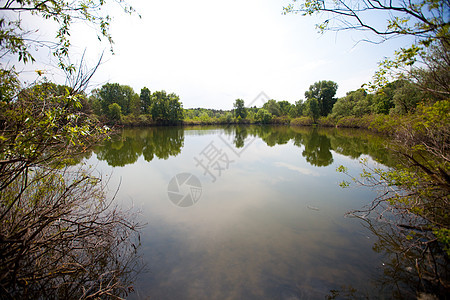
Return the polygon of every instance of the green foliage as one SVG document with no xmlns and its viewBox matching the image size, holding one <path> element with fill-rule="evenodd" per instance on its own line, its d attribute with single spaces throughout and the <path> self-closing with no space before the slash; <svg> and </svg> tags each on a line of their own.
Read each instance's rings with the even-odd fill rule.
<svg viewBox="0 0 450 300">
<path fill-rule="evenodd" d="M 119 124 L 124 126 L 131 127 L 136 127 L 134 126 L 140 127 L 151 126 L 155 124 L 153 123 L 150 115 L 143 114 L 139 115 L 131 114 L 127 116 L 122 116 L 120 121 Z"/>
<path fill-rule="evenodd" d="M 255 117 L 256 121 L 257 121 L 263 124 L 267 124 L 271 123 L 272 119 L 272 115 L 270 112 L 263 108 L 259 109 Z"/>
<path fill-rule="evenodd" d="M 418 104 L 425 98 L 421 90 L 418 86 L 414 84 L 409 81 L 403 81 L 401 87 L 397 88 L 396 92 L 394 93 L 393 100 L 395 107 L 391 112 L 404 115 L 413 112 Z"/>
<path fill-rule="evenodd" d="M 268 111 L 271 115 L 276 116 L 280 116 L 281 114 L 281 108 L 279 103 L 275 100 L 271 99 L 272 100 L 268 100 L 265 104 L 264 102 L 263 108 Z"/>
<path fill-rule="evenodd" d="M 147 114 L 150 112 L 151 102 L 151 93 L 149 89 L 145 87 L 141 89 L 141 90 L 139 98 L 140 98 L 140 112 L 146 114 Z"/>
<path fill-rule="evenodd" d="M 308 117 L 301 117 L 293 119 L 292 119 L 290 123 L 293 126 L 310 126 L 314 123 L 312 118 Z"/>
<path fill-rule="evenodd" d="M 318 121 L 318 125 L 322 126 L 323 127 L 336 127 L 336 119 L 330 115 L 326 117 L 319 117 Z"/>
<path fill-rule="evenodd" d="M 287 101 L 283 100 L 285 101 L 278 101 L 278 104 L 280 108 L 280 115 L 283 116 L 288 116 L 290 111 L 292 107 L 292 104 Z"/>
<path fill-rule="evenodd" d="M 356 91 L 348 92 L 346 96 L 338 99 L 333 108 L 332 115 L 333 117 L 338 119 L 344 117 L 362 117 L 371 114 L 390 114 L 405 115 L 414 112 L 418 104 L 422 102 L 426 97 L 418 85 L 406 80 L 399 80 L 388 84 L 373 94 L 369 94 L 363 89 L 359 89 Z"/>
<path fill-rule="evenodd" d="M 443 247 L 446 252 L 447 256 L 449 256 L 450 258 L 450 229 L 446 228 L 439 228 L 433 230 L 434 235 L 435 235 L 440 243 L 442 243 Z"/>
<path fill-rule="evenodd" d="M 133 90 L 130 86 L 122 85 L 115 83 L 108 83 L 103 85 L 99 92 L 100 99 L 99 99 L 102 109 L 103 114 L 108 115 L 109 113 L 109 106 L 114 103 L 118 104 L 121 108 L 121 112 L 125 115 L 135 112 L 139 112 L 139 108 L 140 106 L 139 101 L 140 101 L 139 97 Z"/>
<path fill-rule="evenodd" d="M 157 91 L 152 94 L 151 100 L 152 104 L 150 110 L 151 115 L 153 120 L 157 123 L 162 124 L 176 124 L 180 123 L 183 119 L 183 110 L 182 105 L 178 96 L 174 93 L 168 94 L 164 91 Z"/>
<path fill-rule="evenodd" d="M 369 127 L 370 121 L 367 120 L 369 116 L 359 117 L 361 118 L 350 116 L 346 117 L 343 117 L 337 120 L 336 125 L 336 127 L 341 128 L 363 128 L 368 129 Z"/>
<path fill-rule="evenodd" d="M 291 118 L 295 118 L 299 117 L 303 115 L 303 112 L 305 108 L 305 106 L 303 102 L 303 100 L 298 100 L 300 101 L 296 101 L 294 105 L 292 105 L 289 111 L 289 115 Z"/>
<path fill-rule="evenodd" d="M 113 103 L 108 106 L 108 117 L 112 120 L 116 122 L 118 122 L 120 121 L 122 117 L 122 113 L 121 108 L 117 103 Z"/>
<path fill-rule="evenodd" d="M 100 90 L 99 89 L 95 89 L 91 91 L 91 94 L 88 99 L 88 104 L 94 114 L 98 116 L 102 115 L 102 106 L 101 99 L 99 94 Z"/>
<path fill-rule="evenodd" d="M 198 108 L 193 109 L 184 109 L 184 119 L 183 123 L 188 125 L 203 124 L 232 124 L 236 122 L 236 118 L 233 118 L 233 113 L 229 111 L 210 109 Z"/>
<path fill-rule="evenodd" d="M 306 108 L 305 112 L 308 116 L 312 118 L 313 122 L 313 123 L 317 123 L 318 117 L 319 119 L 320 113 L 319 102 L 314 98 L 310 98 L 312 99 L 308 99 L 305 104 Z"/>
<path fill-rule="evenodd" d="M 247 113 L 248 113 L 244 103 L 244 100 L 240 99 L 236 99 L 234 105 L 233 103 L 235 119 L 236 118 L 244 119 L 247 117 Z"/>
<path fill-rule="evenodd" d="M 290 118 L 287 116 L 280 116 L 278 117 L 272 117 L 272 119 L 271 124 L 280 125 L 289 125 L 290 123 Z"/>
<path fill-rule="evenodd" d="M 317 101 L 320 116 L 326 116 L 331 112 L 334 105 L 337 99 L 334 97 L 336 93 L 338 87 L 337 83 L 331 81 L 327 81 L 323 80 L 325 81 L 320 81 L 315 83 L 309 87 L 309 90 L 305 92 L 306 101 L 314 99 Z M 315 120 L 319 117 L 313 118 Z M 311 108 L 309 113 L 311 114 Z"/>
<path fill-rule="evenodd" d="M 369 98 L 365 90 L 361 89 L 356 90 L 358 91 L 348 92 L 346 96 L 337 100 L 333 107 L 332 112 L 333 117 L 357 116 L 361 116 L 370 113 L 370 103 L 368 100 Z"/>
<path fill-rule="evenodd" d="M 20 88 L 20 83 L 18 77 L 18 75 L 13 68 L 10 70 L 0 69 L 0 102 L 3 102 L 8 103 L 12 101 L 16 95 L 16 94 Z"/>
</svg>

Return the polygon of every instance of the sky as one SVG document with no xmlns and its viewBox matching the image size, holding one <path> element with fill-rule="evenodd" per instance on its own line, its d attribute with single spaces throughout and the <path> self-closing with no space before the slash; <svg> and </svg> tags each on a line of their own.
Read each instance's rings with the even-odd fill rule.
<svg viewBox="0 0 450 300">
<path fill-rule="evenodd" d="M 286 0 L 229 0 L 225 1 L 207 0 L 144 0 L 128 0 L 142 17 L 125 15 L 116 7 L 107 7 L 112 16 L 111 33 L 114 40 L 114 56 L 110 53 L 108 43 L 98 41 L 95 30 L 83 24 L 77 24 L 71 28 L 72 62 L 76 62 L 86 50 L 86 62 L 93 66 L 104 51 L 103 62 L 90 82 L 89 89 L 98 88 L 108 82 L 129 85 L 138 93 L 145 86 L 152 91 L 163 90 L 179 95 L 184 108 L 196 108 L 231 109 L 236 98 L 243 99 L 248 106 L 262 91 L 270 98 L 292 102 L 304 99 L 304 94 L 313 83 L 322 80 L 333 80 L 339 85 L 337 96 L 344 96 L 348 92 L 359 88 L 370 80 L 382 59 L 393 55 L 395 49 L 409 45 L 411 41 L 398 39 L 379 44 L 360 42 L 364 38 L 372 38 L 372 36 L 353 31 L 318 33 L 315 27 L 323 18 L 313 16 L 308 18 L 298 14 L 282 15 L 283 9 L 290 1 Z M 43 36 L 54 35 L 54 27 L 42 23 L 40 19 L 28 18 L 28 25 L 38 29 L 39 34 Z M 36 64 L 26 69 L 45 69 L 49 78 L 56 81 L 61 80 L 57 72 L 48 70 L 48 66 Z"/>
</svg>

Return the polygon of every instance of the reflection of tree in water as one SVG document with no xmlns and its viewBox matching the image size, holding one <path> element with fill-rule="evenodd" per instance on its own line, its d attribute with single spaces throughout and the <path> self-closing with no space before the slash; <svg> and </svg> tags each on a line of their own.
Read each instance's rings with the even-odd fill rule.
<svg viewBox="0 0 450 300">
<path fill-rule="evenodd" d="M 147 142 L 145 142 L 143 150 L 145 160 L 150 162 L 153 158 L 153 155 L 161 159 L 167 159 L 171 156 L 176 156 L 180 153 L 182 148 L 184 145 L 184 131 L 182 128 L 174 127 L 166 127 L 164 128 L 152 128 L 153 130 L 148 132 L 152 134 L 144 140 Z"/>
<path fill-rule="evenodd" d="M 421 242 L 419 230 L 392 224 L 386 220 L 366 217 L 358 217 L 361 221 L 363 226 L 372 232 L 377 239 L 372 248 L 376 252 L 383 255 L 383 262 L 380 266 L 382 272 L 376 272 L 373 282 L 378 292 L 377 295 L 371 295 L 366 291 L 356 290 L 351 285 L 332 290 L 325 299 L 376 299 L 380 297 L 386 299 L 448 299 L 449 291 L 449 271 L 448 259 L 437 245 L 437 240 L 427 244 Z M 405 235 L 416 236 L 407 239 Z"/>
<path fill-rule="evenodd" d="M 418 299 L 422 293 L 422 299 L 438 299 L 431 296 L 428 298 L 423 295 L 436 295 L 441 299 L 447 299 L 450 291 L 448 284 L 450 278 L 448 260 L 445 253 L 437 246 L 437 241 L 423 242 L 421 236 L 427 233 L 417 228 L 392 224 L 386 220 L 381 220 L 378 218 L 358 217 L 363 221 L 363 226 L 370 230 L 378 239 L 372 247 L 375 252 L 383 254 L 383 272 L 375 281 L 376 286 L 381 290 L 390 291 L 390 296 L 394 299 Z"/>
<path fill-rule="evenodd" d="M 330 139 L 325 135 L 317 133 L 319 132 L 315 129 L 306 134 L 303 135 L 303 143 L 305 148 L 302 154 L 308 162 L 312 165 L 320 167 L 330 165 L 333 161 L 333 157 L 331 151 L 331 146 Z"/>
<path fill-rule="evenodd" d="M 331 150 L 352 158 L 357 158 L 364 154 L 368 154 L 373 158 L 387 165 L 392 165 L 389 154 L 383 146 L 383 139 L 358 131 L 352 131 L 329 129 L 329 130 L 306 127 L 271 126 L 230 126 L 223 129 L 224 134 L 229 135 L 236 148 L 244 148 L 246 139 L 250 136 L 258 136 L 270 147 L 286 144 L 292 140 L 297 147 L 305 147 L 302 153 L 308 163 L 315 166 L 329 166 L 333 161 Z M 113 166 L 123 166 L 134 163 L 142 154 L 146 161 L 151 161 L 155 156 L 162 159 L 166 159 L 179 154 L 184 143 L 184 129 L 177 127 L 155 127 L 144 129 L 125 129 L 121 133 L 97 148 L 95 152 L 100 160 L 104 160 Z M 208 129 L 217 129 L 216 126 Z"/>
<path fill-rule="evenodd" d="M 365 154 L 370 155 L 373 159 L 389 166 L 395 163 L 391 155 L 384 145 L 386 141 L 384 138 L 361 130 L 352 130 L 328 128 L 322 128 L 277 126 L 249 126 L 245 127 L 238 127 L 228 128 L 227 134 L 231 135 L 235 135 L 235 147 L 243 147 L 244 140 L 248 135 L 259 136 L 269 147 L 286 144 L 292 139 L 295 146 L 305 148 L 302 154 L 311 165 L 318 166 L 329 166 L 333 161 L 331 150 L 340 154 L 356 159 Z"/>
<path fill-rule="evenodd" d="M 335 152 L 354 159 L 358 159 L 361 155 L 368 154 L 375 160 L 387 166 L 391 166 L 395 164 L 392 153 L 389 152 L 386 147 L 386 139 L 369 132 L 360 129 L 356 130 L 351 129 L 341 130 L 343 129 L 337 130 L 335 129 L 330 131 L 326 134 L 329 136 L 331 143 L 331 147 Z"/>
<path fill-rule="evenodd" d="M 260 137 L 268 146 L 272 147 L 276 145 L 281 145 L 286 144 L 292 139 L 293 135 L 292 131 L 291 131 L 290 127 L 282 126 L 259 126 L 256 131 L 256 135 Z"/>
<path fill-rule="evenodd" d="M 248 132 L 247 127 L 238 126 L 235 131 L 234 142 L 236 148 L 243 148 L 245 145 L 245 140 L 248 136 Z"/>
<path fill-rule="evenodd" d="M 167 159 L 171 156 L 175 156 L 179 154 L 184 144 L 184 129 L 175 127 L 152 127 L 144 130 L 140 129 L 124 129 L 121 134 L 116 135 L 97 148 L 95 152 L 99 160 L 107 161 L 109 165 L 116 167 L 134 163 L 142 154 L 146 161 L 151 161 L 155 156 L 161 159 Z"/>
</svg>

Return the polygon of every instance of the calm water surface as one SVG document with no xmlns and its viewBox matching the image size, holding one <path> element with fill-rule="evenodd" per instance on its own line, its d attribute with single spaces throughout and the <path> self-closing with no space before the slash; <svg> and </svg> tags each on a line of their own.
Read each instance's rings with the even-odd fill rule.
<svg viewBox="0 0 450 300">
<path fill-rule="evenodd" d="M 355 175 L 360 171 L 359 158 L 366 158 L 389 164 L 389 155 L 383 150 L 383 141 L 363 132 L 281 127 L 254 127 L 204 128 L 154 128 L 125 130 L 104 145 L 98 147 L 87 161 L 105 176 L 112 176 L 108 186 L 112 195 L 120 184 L 117 200 L 124 205 L 141 210 L 140 219 L 146 225 L 141 236 L 142 245 L 141 253 L 149 271 L 140 274 L 135 286 L 134 298 L 143 299 L 323 299 L 337 290 L 356 290 L 358 295 L 381 298 L 392 293 L 379 285 L 379 279 L 383 274 L 383 256 L 372 249 L 376 238 L 358 219 L 345 217 L 346 212 L 363 207 L 376 196 L 374 191 L 361 188 L 341 189 L 338 184 L 346 177 L 335 170 L 340 165 L 346 165 Z"/>
</svg>

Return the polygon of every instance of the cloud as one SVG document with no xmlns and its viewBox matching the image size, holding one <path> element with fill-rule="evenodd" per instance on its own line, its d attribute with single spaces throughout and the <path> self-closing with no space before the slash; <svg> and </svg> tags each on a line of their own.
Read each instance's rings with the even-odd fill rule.
<svg viewBox="0 0 450 300">
<path fill-rule="evenodd" d="M 278 167 L 283 167 L 288 169 L 294 171 L 301 173 L 302 175 L 319 176 L 320 176 L 319 173 L 316 172 L 310 169 L 300 167 L 292 165 L 287 163 L 281 162 L 275 162 L 274 165 Z"/>
</svg>

